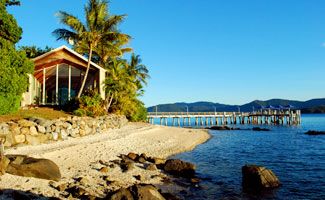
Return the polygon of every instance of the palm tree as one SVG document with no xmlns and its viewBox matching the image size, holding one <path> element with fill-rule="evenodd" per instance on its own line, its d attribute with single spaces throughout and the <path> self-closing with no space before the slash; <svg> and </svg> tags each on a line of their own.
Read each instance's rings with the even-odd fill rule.
<svg viewBox="0 0 325 200">
<path fill-rule="evenodd" d="M 119 100 L 119 97 L 123 98 L 123 95 L 131 96 L 134 92 L 132 91 L 136 91 L 137 87 L 133 80 L 131 76 L 128 75 L 126 66 L 128 65 L 126 61 L 122 59 L 112 59 L 108 65 L 109 65 L 108 76 L 106 77 L 105 84 L 105 90 L 107 95 L 106 102 L 106 109 L 107 111 L 110 107 L 114 98 Z"/>
<path fill-rule="evenodd" d="M 108 4 L 106 0 L 89 0 L 88 4 L 85 7 L 86 23 L 84 24 L 76 17 L 63 11 L 59 11 L 58 15 L 60 22 L 68 26 L 70 30 L 62 28 L 60 29 L 56 29 L 53 33 L 57 38 L 57 40 L 65 40 L 72 44 L 79 53 L 83 53 L 88 55 L 88 60 L 86 72 L 81 86 L 77 96 L 79 99 L 83 91 L 88 74 L 92 57 L 93 51 L 97 46 L 101 42 L 107 40 L 111 41 L 115 39 L 125 40 L 125 35 L 117 32 L 116 26 L 124 19 L 124 15 L 109 16 L 108 9 Z"/>
<path fill-rule="evenodd" d="M 143 94 L 143 89 L 142 91 L 143 85 L 143 84 L 146 85 L 147 83 L 147 79 L 151 77 L 149 76 L 148 72 L 149 72 L 147 68 L 144 64 L 141 64 L 142 61 L 139 55 L 135 55 L 134 52 L 131 56 L 131 58 L 130 62 L 127 67 L 128 74 L 132 77 L 133 77 L 138 90 L 140 91 L 140 94 Z"/>
</svg>

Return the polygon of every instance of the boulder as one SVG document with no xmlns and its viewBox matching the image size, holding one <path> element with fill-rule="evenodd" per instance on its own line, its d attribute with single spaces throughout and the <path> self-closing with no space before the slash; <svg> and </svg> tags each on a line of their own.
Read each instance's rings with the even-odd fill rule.
<svg viewBox="0 0 325 200">
<path fill-rule="evenodd" d="M 118 190 L 111 195 L 110 198 L 106 198 L 106 199 L 115 200 L 134 200 L 134 199 L 131 193 L 128 189 L 124 188 L 122 188 Z"/>
<path fill-rule="evenodd" d="M 35 126 L 31 126 L 29 129 L 29 134 L 33 136 L 39 135 L 38 134 L 38 132 Z"/>
<path fill-rule="evenodd" d="M 242 184 L 245 190 L 246 189 L 253 190 L 253 191 L 260 190 L 266 188 L 275 188 L 280 186 L 280 181 L 272 171 L 262 166 L 250 165 L 246 165 L 242 167 L 242 174 L 243 178 L 242 180 Z"/>
<path fill-rule="evenodd" d="M 59 181 L 61 178 L 61 174 L 59 168 L 55 163 L 50 160 L 46 159 L 40 159 L 29 157 L 22 155 L 7 155 L 7 158 L 9 158 L 10 162 L 6 170 L 7 173 L 20 176 L 28 177 L 32 177 L 50 180 Z"/>
<path fill-rule="evenodd" d="M 163 200 L 165 199 L 160 193 L 157 188 L 152 185 L 139 184 L 131 187 L 130 189 L 132 192 L 134 196 L 134 199 L 145 200 Z"/>
<path fill-rule="evenodd" d="M 186 177 L 190 177 L 194 176 L 195 172 L 195 168 L 196 168 L 194 164 L 177 159 L 170 159 L 166 161 L 164 168 L 165 171 L 172 174 Z"/>
<path fill-rule="evenodd" d="M 25 119 L 21 119 L 23 120 L 19 120 L 17 123 L 22 127 L 29 127 L 37 125 L 32 121 L 27 120 Z"/>
<path fill-rule="evenodd" d="M 42 134 L 46 133 L 46 130 L 44 126 L 39 125 L 38 124 L 37 129 L 39 133 L 44 133 Z"/>
<path fill-rule="evenodd" d="M 22 134 L 18 135 L 14 135 L 14 139 L 16 144 L 23 143 L 25 142 L 26 138 L 26 136 Z"/>
<path fill-rule="evenodd" d="M 320 131 L 310 130 L 308 131 L 304 134 L 311 135 L 325 135 L 325 131 Z"/>
</svg>

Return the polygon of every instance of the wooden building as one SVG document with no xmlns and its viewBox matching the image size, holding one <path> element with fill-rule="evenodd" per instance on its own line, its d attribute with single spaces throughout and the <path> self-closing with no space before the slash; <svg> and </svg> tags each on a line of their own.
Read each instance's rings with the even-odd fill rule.
<svg viewBox="0 0 325 200">
<path fill-rule="evenodd" d="M 60 47 L 33 59 L 35 67 L 34 74 L 29 76 L 29 87 L 27 92 L 23 94 L 23 99 L 21 105 L 23 106 L 36 104 L 37 105 L 64 105 L 69 100 L 77 95 L 82 83 L 87 67 L 88 60 L 84 57 L 73 50 L 65 46 Z M 84 90 L 89 89 L 97 90 L 103 99 L 105 98 L 104 84 L 103 83 L 105 79 L 106 70 L 95 63 L 91 62 L 91 64 Z"/>
</svg>

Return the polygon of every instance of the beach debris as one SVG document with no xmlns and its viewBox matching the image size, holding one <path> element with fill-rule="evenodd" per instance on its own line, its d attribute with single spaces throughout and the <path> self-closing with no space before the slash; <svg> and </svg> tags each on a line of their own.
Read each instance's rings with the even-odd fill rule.
<svg viewBox="0 0 325 200">
<path fill-rule="evenodd" d="M 318 131 L 314 130 L 310 130 L 308 131 L 304 134 L 311 135 L 325 135 L 325 131 Z"/>
<path fill-rule="evenodd" d="M 256 191 L 267 188 L 275 188 L 280 186 L 280 182 L 276 175 L 269 169 L 265 168 L 264 166 L 250 165 L 246 165 L 242 167 L 242 184 L 245 190 L 246 189 Z"/>
<path fill-rule="evenodd" d="M 177 159 L 170 159 L 168 160 L 167 160 L 164 166 L 164 169 L 165 171 L 174 175 L 185 177 L 193 177 L 195 173 L 195 170 L 196 168 L 194 164 Z"/>
<path fill-rule="evenodd" d="M 20 176 L 29 177 L 39 178 L 44 179 L 58 181 L 61 179 L 61 174 L 59 168 L 53 161 L 46 159 L 40 159 L 24 156 L 26 155 L 6 155 L 6 156 L 10 161 L 10 162 L 6 170 L 7 173 Z"/>
</svg>

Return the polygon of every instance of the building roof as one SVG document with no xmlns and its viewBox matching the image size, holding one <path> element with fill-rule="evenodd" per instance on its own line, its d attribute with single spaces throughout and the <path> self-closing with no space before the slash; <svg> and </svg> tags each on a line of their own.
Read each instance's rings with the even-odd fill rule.
<svg viewBox="0 0 325 200">
<path fill-rule="evenodd" d="M 88 59 L 83 56 L 70 48 L 64 45 L 53 50 L 41 55 L 37 57 L 32 59 L 35 63 L 36 62 L 45 58 L 50 55 L 60 51 L 64 51 L 65 50 L 73 55 L 78 58 L 87 63 L 88 63 Z M 106 69 L 105 69 L 93 62 L 91 62 L 91 66 L 95 67 L 96 68 L 101 70 L 105 70 L 106 72 Z"/>
</svg>

